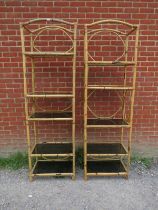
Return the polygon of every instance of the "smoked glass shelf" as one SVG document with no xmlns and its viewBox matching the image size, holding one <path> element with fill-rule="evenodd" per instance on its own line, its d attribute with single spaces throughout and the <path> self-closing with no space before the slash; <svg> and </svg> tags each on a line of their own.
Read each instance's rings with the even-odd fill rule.
<svg viewBox="0 0 158 210">
<path fill-rule="evenodd" d="M 42 121 L 42 120 L 47 121 L 55 120 L 56 121 L 61 120 L 59 121 L 64 120 L 62 121 L 67 120 L 72 120 L 72 112 L 37 112 L 33 113 L 33 114 L 29 116 L 28 120 L 31 121 L 31 120 L 33 121 L 37 120 Z"/>
<path fill-rule="evenodd" d="M 38 143 L 38 145 L 37 143 L 33 149 L 31 156 L 40 157 L 57 157 L 72 156 L 73 151 L 72 150 L 72 143 Z"/>
<path fill-rule="evenodd" d="M 125 147 L 124 148 L 123 144 L 119 143 L 114 143 L 114 142 L 112 143 L 88 143 L 87 146 L 87 155 L 88 157 L 97 156 L 99 157 L 104 156 L 108 156 L 108 157 L 110 156 L 115 158 L 121 156 L 125 156 L 127 155 L 127 151 Z"/>
<path fill-rule="evenodd" d="M 130 127 L 129 123 L 126 120 L 122 119 L 102 119 L 88 118 L 87 121 L 87 126 L 86 126 L 87 128 L 102 127 Z"/>
</svg>

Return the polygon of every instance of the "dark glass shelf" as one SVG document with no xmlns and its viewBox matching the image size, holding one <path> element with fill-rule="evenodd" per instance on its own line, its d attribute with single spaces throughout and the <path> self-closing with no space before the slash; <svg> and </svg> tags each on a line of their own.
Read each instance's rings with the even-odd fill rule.
<svg viewBox="0 0 158 210">
<path fill-rule="evenodd" d="M 32 120 L 36 119 L 41 120 L 39 119 L 43 120 L 41 119 L 50 120 L 54 120 L 52 119 L 61 120 L 71 120 L 72 118 L 72 112 L 35 112 L 37 113 L 33 113 L 29 118 L 29 120 L 33 119 Z"/>
<path fill-rule="evenodd" d="M 106 161 L 88 161 L 87 164 L 87 173 L 121 173 L 126 172 L 126 171 L 123 165 L 120 160 L 108 160 Z"/>
<path fill-rule="evenodd" d="M 87 127 L 118 127 L 116 126 L 121 127 L 129 127 L 129 124 L 123 119 L 87 119 Z"/>
<path fill-rule="evenodd" d="M 72 173 L 72 161 L 38 161 L 35 168 L 34 167 L 33 174 L 50 174 L 48 173 L 53 174 L 59 174 L 59 175 L 63 173 Z"/>
<path fill-rule="evenodd" d="M 36 145 L 32 153 L 34 155 L 41 155 L 45 156 L 43 155 L 64 154 L 71 154 L 72 152 L 72 143 L 42 143 L 40 144 L 36 144 Z"/>
<path fill-rule="evenodd" d="M 100 155 L 106 154 L 109 155 L 126 155 L 127 153 L 122 144 L 120 143 L 88 143 L 87 146 L 87 154 L 90 155 L 92 154 L 97 155 L 97 154 Z"/>
</svg>

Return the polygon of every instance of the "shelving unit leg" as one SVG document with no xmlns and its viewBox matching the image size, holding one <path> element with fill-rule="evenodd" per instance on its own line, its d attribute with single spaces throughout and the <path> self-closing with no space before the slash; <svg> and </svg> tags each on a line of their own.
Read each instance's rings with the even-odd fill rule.
<svg viewBox="0 0 158 210">
<path fill-rule="evenodd" d="M 87 66 L 88 58 L 88 48 L 87 31 L 87 27 L 85 24 L 85 29 L 84 46 L 84 57 L 85 67 L 84 84 L 84 180 L 87 180 L 87 102 L 88 98 L 87 93 L 88 77 L 88 64 Z"/>
</svg>

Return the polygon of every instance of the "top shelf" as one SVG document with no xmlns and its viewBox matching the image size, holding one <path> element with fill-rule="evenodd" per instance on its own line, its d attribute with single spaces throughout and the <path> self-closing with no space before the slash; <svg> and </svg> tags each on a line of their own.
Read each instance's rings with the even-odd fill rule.
<svg viewBox="0 0 158 210">
<path fill-rule="evenodd" d="M 29 57 L 46 57 L 61 56 L 72 56 L 75 54 L 72 52 L 26 52 L 23 54 Z"/>
<path fill-rule="evenodd" d="M 118 62 L 108 61 L 88 61 L 88 66 L 134 66 L 135 64 L 135 62 L 123 61 Z"/>
</svg>

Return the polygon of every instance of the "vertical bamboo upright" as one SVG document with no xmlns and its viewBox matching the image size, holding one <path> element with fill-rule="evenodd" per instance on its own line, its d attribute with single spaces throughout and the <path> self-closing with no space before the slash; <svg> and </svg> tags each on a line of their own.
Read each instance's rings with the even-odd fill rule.
<svg viewBox="0 0 158 210">
<path fill-rule="evenodd" d="M 84 86 L 84 177 L 86 181 L 88 176 L 123 176 L 127 178 L 129 173 L 130 159 L 131 148 L 132 130 L 133 113 L 134 101 L 136 82 L 137 58 L 138 48 L 139 26 L 130 24 L 119 20 L 108 19 L 110 20 L 103 20 L 89 24 L 85 24 L 84 47 L 84 63 L 85 67 Z M 119 38 L 123 44 L 124 49 L 122 55 L 115 60 L 95 60 L 95 55 L 93 58 L 90 54 L 89 49 L 90 42 L 93 37 L 98 35 L 101 32 L 107 32 L 115 34 Z M 121 100 L 121 105 L 119 109 L 115 111 L 113 115 L 107 116 L 98 116 L 95 111 L 90 108 L 88 102 L 90 97 L 93 92 L 97 93 L 97 90 L 109 91 L 110 92 L 115 91 L 118 95 Z M 89 84 L 88 80 L 90 71 L 93 67 L 97 68 L 102 67 L 120 67 L 124 68 L 124 77 L 121 85 L 116 85 L 112 84 L 108 85 L 97 85 Z M 120 129 L 120 138 L 118 141 L 98 142 L 93 143 L 88 141 L 88 131 L 91 129 L 97 129 L 100 128 L 111 129 Z M 131 68 L 132 76 L 132 83 L 129 85 L 127 82 L 127 67 Z M 133 39 L 135 43 L 132 50 L 133 56 L 131 60 L 130 56 L 129 47 L 129 42 Z M 126 102 L 127 98 L 126 93 L 129 92 L 129 97 L 131 102 L 128 110 L 126 110 Z M 126 138 L 127 145 L 124 144 L 124 134 L 126 130 L 128 132 L 128 136 Z M 121 31 L 122 28 L 119 26 L 124 26 L 127 28 L 125 31 Z M 95 118 L 89 117 L 89 112 L 93 117 Z M 126 117 L 128 113 L 129 117 Z M 118 113 L 120 114 L 118 118 Z"/>
<path fill-rule="evenodd" d="M 47 18 L 39 18 L 41 19 L 36 19 L 20 24 L 21 39 L 22 47 L 23 68 L 24 86 L 25 109 L 26 123 L 26 129 L 28 148 L 29 170 L 29 177 L 31 182 L 33 177 L 44 176 L 70 176 L 75 180 L 75 97 L 76 75 L 76 43 L 77 27 L 77 23 L 71 23 L 63 20 L 57 19 Z M 35 81 L 36 75 L 35 62 L 35 58 L 48 58 L 52 58 L 63 57 L 67 57 L 72 58 L 72 79 L 72 90 L 63 92 L 59 91 L 54 91 L 52 86 L 52 91 L 48 92 L 41 92 L 35 89 Z M 37 126 L 38 122 L 46 122 L 44 121 L 61 122 L 66 121 L 71 123 L 72 127 L 72 140 L 68 142 L 67 141 L 49 142 L 39 142 L 37 135 Z M 64 51 L 39 51 L 35 45 L 35 42 L 42 32 L 47 30 L 58 31 L 62 31 L 65 36 L 70 40 L 72 44 L 68 50 Z M 39 112 L 36 108 L 36 100 L 42 98 L 46 100 L 49 99 L 65 99 L 70 100 L 70 106 L 62 110 L 49 111 L 45 111 Z M 28 85 L 27 70 L 30 66 L 28 66 L 27 59 L 30 59 L 31 66 L 31 92 L 30 90 L 30 86 Z M 31 127 L 33 127 L 34 137 L 31 136 Z M 30 113 L 30 107 L 31 106 L 32 110 Z M 33 26 L 37 26 L 36 30 Z M 29 44 L 30 48 L 27 48 Z M 64 43 L 64 36 L 63 41 Z"/>
</svg>

